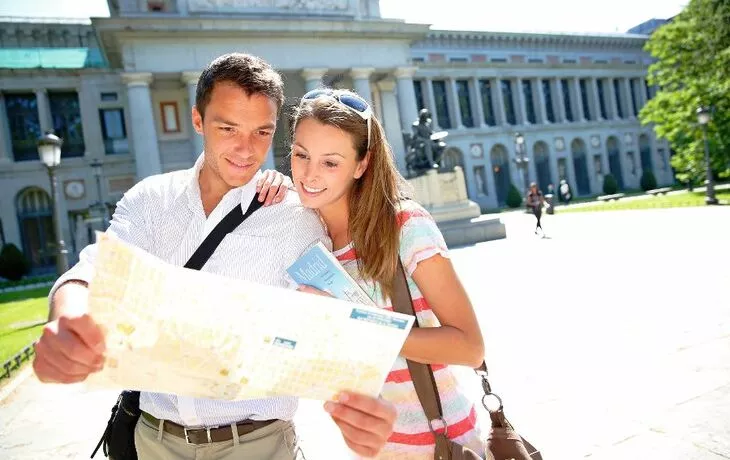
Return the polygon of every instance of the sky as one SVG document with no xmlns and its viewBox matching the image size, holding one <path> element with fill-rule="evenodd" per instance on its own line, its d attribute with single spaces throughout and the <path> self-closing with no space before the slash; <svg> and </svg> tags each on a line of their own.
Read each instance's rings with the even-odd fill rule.
<svg viewBox="0 0 730 460">
<path fill-rule="evenodd" d="M 607 33 L 624 32 L 630 28 L 652 18 L 667 18 L 678 14 L 689 0 L 447 0 L 380 0 L 382 17 L 403 19 L 408 22 L 432 24 L 434 28 L 445 29 L 529 32 L 582 32 Z M 106 0 L 0 0 L 0 16 L 87 18 L 91 16 L 109 16 Z"/>
</svg>

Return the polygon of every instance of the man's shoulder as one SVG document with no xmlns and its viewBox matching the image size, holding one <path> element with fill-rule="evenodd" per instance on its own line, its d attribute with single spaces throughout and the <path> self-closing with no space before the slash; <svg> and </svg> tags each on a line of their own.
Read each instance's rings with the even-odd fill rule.
<svg viewBox="0 0 730 460">
<path fill-rule="evenodd" d="M 191 169 L 186 170 L 179 170 L 166 173 L 149 176 L 141 180 L 130 189 L 125 195 L 132 197 L 141 197 L 156 199 L 174 198 L 184 191 L 193 173 Z"/>
<path fill-rule="evenodd" d="M 290 190 L 287 194 L 286 198 L 280 203 L 269 208 L 272 212 L 283 215 L 282 220 L 287 228 L 304 226 L 316 229 L 322 229 L 322 224 L 317 212 L 302 205 L 296 192 Z"/>
</svg>

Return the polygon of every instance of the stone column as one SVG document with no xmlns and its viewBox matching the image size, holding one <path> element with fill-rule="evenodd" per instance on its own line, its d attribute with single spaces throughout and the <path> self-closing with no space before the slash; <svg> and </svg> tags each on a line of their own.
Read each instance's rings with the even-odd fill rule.
<svg viewBox="0 0 730 460">
<path fill-rule="evenodd" d="M 485 120 L 484 110 L 481 97 L 479 81 L 478 77 L 473 77 L 469 80 L 470 94 L 470 98 L 472 101 L 472 113 L 475 120 L 474 127 L 481 128 L 487 127 Z"/>
<path fill-rule="evenodd" d="M 523 79 L 517 77 L 514 81 L 516 87 L 514 94 L 516 94 L 516 109 L 517 115 L 517 124 L 526 125 L 531 124 L 527 118 L 526 102 L 523 87 Z"/>
<path fill-rule="evenodd" d="M 197 85 L 201 72 L 197 71 L 188 71 L 182 73 L 182 81 L 186 86 L 188 91 L 189 109 L 191 114 L 196 102 L 196 95 Z M 203 137 L 195 131 L 194 127 L 191 126 L 191 141 L 192 155 L 194 162 L 203 151 L 204 147 Z"/>
<path fill-rule="evenodd" d="M 504 126 L 507 124 L 503 93 L 501 87 L 501 81 L 498 77 L 492 80 L 491 88 L 492 90 L 492 98 L 494 102 L 495 117 L 495 121 L 497 126 Z"/>
<path fill-rule="evenodd" d="M 593 121 L 602 121 L 603 119 L 601 112 L 600 98 L 598 90 L 597 78 L 589 78 L 590 92 L 590 101 L 591 109 L 593 112 Z"/>
<path fill-rule="evenodd" d="M 415 90 L 413 82 L 413 76 L 417 69 L 414 67 L 402 67 L 395 70 L 397 98 L 402 131 L 410 133 L 412 128 L 412 123 L 418 120 L 418 109 L 415 94 Z"/>
<path fill-rule="evenodd" d="M 577 76 L 572 79 L 573 102 L 575 118 L 577 122 L 585 122 L 587 119 L 585 112 L 584 114 L 582 96 L 580 85 L 580 80 Z"/>
<path fill-rule="evenodd" d="M 637 83 L 638 89 L 637 87 L 637 92 L 639 96 L 639 105 L 641 109 L 647 104 L 648 100 L 648 95 L 647 97 L 645 78 L 642 77 L 638 79 Z"/>
<path fill-rule="evenodd" d="M 395 94 L 396 82 L 392 79 L 387 79 L 377 82 L 377 86 L 380 92 L 380 96 L 382 108 L 382 120 L 386 137 L 392 148 L 396 163 L 400 171 L 405 171 L 405 147 L 401 129 L 401 122 L 397 99 Z"/>
<path fill-rule="evenodd" d="M 308 92 L 323 86 L 322 79 L 327 72 L 328 69 L 324 68 L 305 68 L 302 72 L 302 76 L 305 81 L 305 91 Z"/>
<path fill-rule="evenodd" d="M 621 86 L 623 94 L 622 100 L 624 103 L 625 110 L 624 111 L 628 118 L 633 120 L 636 119 L 635 110 L 630 86 L 631 82 L 629 78 L 622 78 L 621 81 Z"/>
<path fill-rule="evenodd" d="M 458 90 L 455 78 L 449 78 L 448 81 L 447 100 L 451 114 L 452 124 L 452 129 L 464 129 L 464 127 L 461 115 L 460 101 L 458 95 Z"/>
<path fill-rule="evenodd" d="M 129 110 L 129 116 L 131 120 L 131 126 L 127 128 L 130 131 L 135 159 L 137 179 L 139 180 L 162 172 L 154 113 L 149 86 L 153 80 L 152 73 L 122 73 L 122 80 L 127 86 Z"/>
<path fill-rule="evenodd" d="M 533 82 L 533 88 L 535 89 L 533 92 L 534 97 L 533 100 L 534 107 L 536 108 L 537 122 L 541 124 L 546 124 L 550 123 L 547 117 L 546 103 L 544 91 L 541 78 L 536 78 Z"/>
<path fill-rule="evenodd" d="M 366 100 L 370 102 L 372 101 L 372 93 L 370 85 L 370 77 L 375 70 L 374 68 L 352 68 L 350 72 L 353 81 L 354 91 Z"/>
<path fill-rule="evenodd" d="M 435 131 L 440 129 L 438 122 L 438 117 L 436 111 L 436 107 L 435 98 L 433 90 L 433 83 L 431 78 L 425 79 L 426 87 L 426 101 L 428 109 L 431 114 L 432 120 L 432 127 Z"/>
<path fill-rule="evenodd" d="M 557 197 L 559 194 L 559 184 L 560 180 L 558 168 L 558 162 L 557 153 L 554 149 L 554 146 L 551 146 L 549 156 L 549 163 L 551 179 L 551 183 L 554 185 L 554 189 L 555 197 L 554 202 L 557 203 Z M 548 193 L 545 189 L 544 193 Z"/>
<path fill-rule="evenodd" d="M 607 106 L 609 119 L 614 120 L 619 120 L 620 118 L 618 112 L 617 101 L 615 91 L 614 82 L 613 84 L 614 78 L 608 78 L 605 80 L 604 95 L 608 100 Z"/>
<path fill-rule="evenodd" d="M 41 133 L 41 135 L 46 132 L 54 129 L 52 119 L 48 96 L 46 89 L 36 89 L 35 93 L 37 100 L 37 107 L 39 118 L 39 122 Z"/>
<path fill-rule="evenodd" d="M 7 163 L 13 161 L 12 145 L 7 114 L 5 107 L 4 93 L 0 92 L 0 163 Z"/>
<path fill-rule="evenodd" d="M 564 99 L 561 82 L 561 78 L 553 78 L 550 82 L 552 89 L 554 107 L 555 111 L 556 121 L 559 123 L 564 123 L 567 121 L 566 116 L 566 110 L 564 104 Z"/>
</svg>

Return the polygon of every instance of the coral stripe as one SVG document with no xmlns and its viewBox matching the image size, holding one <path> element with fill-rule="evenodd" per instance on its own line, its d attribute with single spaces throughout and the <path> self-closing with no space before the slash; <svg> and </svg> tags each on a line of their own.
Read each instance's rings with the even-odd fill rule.
<svg viewBox="0 0 730 460">
<path fill-rule="evenodd" d="M 435 444 L 434 434 L 429 431 L 427 432 L 413 434 L 393 433 L 388 440 L 388 442 L 412 445 L 431 445 Z M 476 427 L 476 411 L 473 407 L 468 417 L 458 422 L 448 426 L 447 434 L 450 439 L 453 439 L 463 435 Z M 437 429 L 437 433 L 443 430 Z"/>
<path fill-rule="evenodd" d="M 408 382 L 412 381 L 408 368 L 403 369 L 395 370 L 389 373 L 386 379 L 386 383 L 401 383 Z M 437 364 L 432 364 L 431 366 L 433 373 L 446 368 L 446 365 Z"/>
</svg>

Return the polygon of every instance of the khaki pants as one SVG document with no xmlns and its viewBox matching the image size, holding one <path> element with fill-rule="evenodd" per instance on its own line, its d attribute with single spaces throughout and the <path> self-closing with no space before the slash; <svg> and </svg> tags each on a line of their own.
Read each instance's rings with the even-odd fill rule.
<svg viewBox="0 0 730 460">
<path fill-rule="evenodd" d="M 171 460 L 237 460 L 241 459 L 260 460 L 293 460 L 299 458 L 296 434 L 292 422 L 278 421 L 246 435 L 241 436 L 236 440 L 200 445 L 188 445 L 185 440 L 164 432 L 160 435 L 158 428 L 153 426 L 144 417 L 140 417 L 135 430 L 135 442 L 139 460 L 154 460 L 158 459 Z"/>
</svg>

